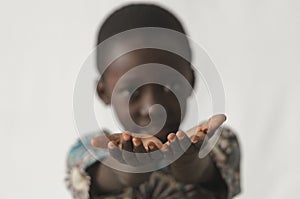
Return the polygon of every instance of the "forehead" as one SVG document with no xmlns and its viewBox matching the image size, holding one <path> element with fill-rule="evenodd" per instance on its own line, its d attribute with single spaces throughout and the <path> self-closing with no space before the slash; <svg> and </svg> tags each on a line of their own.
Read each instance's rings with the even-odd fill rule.
<svg viewBox="0 0 300 199">
<path fill-rule="evenodd" d="M 141 65 L 146 64 L 153 66 L 152 72 L 154 71 L 157 64 L 167 65 L 182 74 L 185 75 L 191 70 L 189 62 L 181 57 L 175 54 L 163 50 L 155 49 L 140 49 L 138 50 L 132 51 L 128 53 L 123 55 L 117 59 L 111 64 L 109 66 L 105 72 L 105 76 L 110 79 L 112 78 L 116 78 L 120 77 L 127 72 L 132 69 L 136 67 Z M 129 73 L 128 76 L 129 79 L 138 78 L 142 78 L 146 76 L 153 75 L 159 77 L 159 71 L 155 74 L 151 74 L 146 71 L 142 72 L 141 70 L 137 70 L 139 71 Z M 158 63 L 152 65 L 150 63 Z"/>
</svg>

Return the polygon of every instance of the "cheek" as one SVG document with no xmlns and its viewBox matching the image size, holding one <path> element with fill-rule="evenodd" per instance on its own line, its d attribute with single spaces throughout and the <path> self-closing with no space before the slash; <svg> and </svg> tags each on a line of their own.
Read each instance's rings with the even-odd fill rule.
<svg viewBox="0 0 300 199">
<path fill-rule="evenodd" d="M 128 105 L 124 104 L 126 103 L 119 102 L 117 102 L 113 104 L 114 109 L 118 116 L 119 117 L 123 117 L 127 115 L 128 115 Z"/>
<path fill-rule="evenodd" d="M 177 98 L 176 100 L 171 101 L 169 105 L 168 104 L 169 115 L 170 113 L 171 117 L 175 117 L 177 121 L 178 120 L 182 120 L 184 118 L 186 111 L 187 101 L 185 100 L 182 101 L 180 106 L 179 100 L 178 102 Z"/>
<path fill-rule="evenodd" d="M 128 103 L 124 100 L 115 100 L 113 104 L 112 105 L 114 108 L 114 110 L 120 121 L 123 125 L 126 125 L 130 119 L 131 115 L 130 111 L 131 111 L 132 108 L 130 108 Z"/>
</svg>

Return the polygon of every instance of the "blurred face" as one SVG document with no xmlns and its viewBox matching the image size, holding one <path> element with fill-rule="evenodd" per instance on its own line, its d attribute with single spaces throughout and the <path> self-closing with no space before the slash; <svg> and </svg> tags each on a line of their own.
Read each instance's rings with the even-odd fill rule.
<svg viewBox="0 0 300 199">
<path fill-rule="evenodd" d="M 165 86 L 154 83 L 143 84 L 135 90 L 134 89 L 139 82 L 144 79 L 150 79 L 157 83 L 159 78 L 166 78 L 157 71 L 157 73 L 149 73 L 146 71 L 137 70 L 129 71 L 143 64 L 158 63 L 166 65 L 174 69 L 180 73 L 191 83 L 194 77 L 193 72 L 188 62 L 168 52 L 155 49 L 144 49 L 125 54 L 113 62 L 105 72 L 98 84 L 98 93 L 104 102 L 112 105 L 119 119 L 125 130 L 136 133 L 148 133 L 153 134 L 161 140 L 166 142 L 166 137 L 169 133 L 177 131 L 185 113 L 186 107 L 186 101 L 191 91 L 189 91 L 178 81 L 171 78 L 167 81 Z M 156 104 L 159 104 L 164 107 L 167 115 L 166 121 L 161 129 L 157 132 L 151 132 L 151 128 L 146 130 L 150 132 L 138 132 L 141 131 L 135 127 L 138 125 L 144 127 L 148 125 L 151 121 L 153 125 L 158 124 L 162 113 L 159 109 L 151 107 Z M 181 100 L 181 106 L 175 95 L 171 90 L 176 90 L 184 96 Z M 136 125 L 132 125 L 130 121 L 130 116 L 133 121 Z M 154 115 L 152 122 L 149 114 Z M 122 76 L 127 72 L 130 72 L 125 75 L 126 79 Z M 121 79 L 123 80 L 117 85 L 117 82 Z M 154 67 L 151 71 L 155 71 Z"/>
</svg>

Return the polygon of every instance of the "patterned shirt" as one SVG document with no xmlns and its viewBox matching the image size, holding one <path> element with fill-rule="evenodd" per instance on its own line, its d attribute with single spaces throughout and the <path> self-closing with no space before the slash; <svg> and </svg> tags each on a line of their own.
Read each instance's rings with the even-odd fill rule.
<svg viewBox="0 0 300 199">
<path fill-rule="evenodd" d="M 199 194 L 204 198 L 216 198 L 210 190 L 206 189 L 200 184 L 185 184 L 177 181 L 171 174 L 169 167 L 165 167 L 165 168 L 152 172 L 148 180 L 137 187 L 128 187 L 117 193 L 106 194 L 98 197 L 100 199 L 123 199 L 128 198 L 145 199 L 170 198 L 174 199 L 195 198 L 199 198 Z M 209 154 L 220 174 L 227 186 L 227 198 L 229 199 L 241 192 L 240 181 L 240 149 L 237 137 L 233 131 L 228 127 L 224 127 L 217 143 Z M 86 169 L 97 161 L 85 147 L 90 145 L 90 139 L 96 135 L 92 134 L 82 138 L 72 147 L 68 155 L 67 162 L 67 174 L 66 183 L 73 196 L 74 199 L 88 199 L 91 180 L 91 177 L 87 174 Z M 103 152 L 99 154 L 98 160 L 106 157 L 107 153 Z"/>
</svg>

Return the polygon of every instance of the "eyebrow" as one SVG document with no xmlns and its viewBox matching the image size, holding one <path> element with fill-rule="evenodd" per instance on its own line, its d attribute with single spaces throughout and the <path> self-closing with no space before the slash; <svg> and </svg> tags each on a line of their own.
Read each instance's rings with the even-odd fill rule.
<svg viewBox="0 0 300 199">
<path fill-rule="evenodd" d="M 143 80 L 143 78 L 139 77 L 124 77 L 126 78 L 122 78 L 122 81 L 126 83 L 131 82 L 142 82 Z"/>
</svg>

